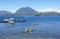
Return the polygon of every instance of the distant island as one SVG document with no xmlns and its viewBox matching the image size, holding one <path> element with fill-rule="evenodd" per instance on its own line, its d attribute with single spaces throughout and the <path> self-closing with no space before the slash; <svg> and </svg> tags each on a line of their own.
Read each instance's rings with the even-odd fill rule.
<svg viewBox="0 0 60 39">
<path fill-rule="evenodd" d="M 21 15 L 23 16 L 24 15 L 28 15 L 39 16 L 60 16 L 60 13 L 54 11 L 50 12 L 39 12 L 29 7 L 23 7 L 19 9 L 15 12 L 14 13 L 14 14 L 12 12 L 6 11 L 0 11 L 0 16 L 6 15 L 18 15 L 16 16 Z"/>
<path fill-rule="evenodd" d="M 60 14 L 60 13 L 56 12 L 41 12 L 37 14 L 34 15 L 37 16 L 59 16 Z"/>
</svg>

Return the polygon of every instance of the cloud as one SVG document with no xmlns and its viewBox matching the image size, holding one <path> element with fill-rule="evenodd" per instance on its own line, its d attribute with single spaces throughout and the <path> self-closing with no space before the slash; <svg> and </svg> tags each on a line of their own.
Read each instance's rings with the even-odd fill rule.
<svg viewBox="0 0 60 39">
<path fill-rule="evenodd" d="M 39 12 L 50 12 L 54 11 L 55 12 L 59 12 L 60 14 L 60 9 L 52 8 L 45 8 L 47 9 L 37 10 Z"/>
<path fill-rule="evenodd" d="M 14 14 L 16 12 L 14 11 L 10 11 Z"/>
</svg>

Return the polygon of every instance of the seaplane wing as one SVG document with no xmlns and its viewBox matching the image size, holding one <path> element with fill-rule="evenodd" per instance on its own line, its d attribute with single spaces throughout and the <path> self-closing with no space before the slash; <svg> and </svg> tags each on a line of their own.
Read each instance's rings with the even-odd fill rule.
<svg viewBox="0 0 60 39">
<path fill-rule="evenodd" d="M 22 22 L 26 22 L 26 20 L 22 19 L 24 20 L 16 20 L 13 18 L 9 18 L 11 19 L 5 19 L 2 21 L 0 21 L 0 23 L 11 23 Z"/>
</svg>

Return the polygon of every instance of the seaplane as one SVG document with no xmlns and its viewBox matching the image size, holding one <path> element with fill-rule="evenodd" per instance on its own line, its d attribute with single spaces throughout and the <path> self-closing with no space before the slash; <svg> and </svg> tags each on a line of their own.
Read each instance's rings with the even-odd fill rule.
<svg viewBox="0 0 60 39">
<path fill-rule="evenodd" d="M 11 18 L 9 19 L 5 19 L 2 21 L 0 21 L 0 23 L 8 23 L 12 21 L 13 22 L 26 22 L 26 20 L 25 19 L 19 20 L 15 20 L 15 18 Z"/>
<path fill-rule="evenodd" d="M 0 21 L 0 23 L 8 23 L 9 24 L 8 27 L 15 27 L 16 26 L 15 23 L 18 22 L 25 22 L 27 21 L 23 19 L 21 20 L 15 20 L 15 18 L 11 18 L 9 19 L 5 19 L 2 21 Z"/>
</svg>

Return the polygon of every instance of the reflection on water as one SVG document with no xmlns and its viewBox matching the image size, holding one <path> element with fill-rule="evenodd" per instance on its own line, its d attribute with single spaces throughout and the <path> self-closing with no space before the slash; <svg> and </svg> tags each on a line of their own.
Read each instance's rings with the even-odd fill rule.
<svg viewBox="0 0 60 39">
<path fill-rule="evenodd" d="M 60 37 L 54 37 L 42 36 L 34 36 L 22 35 L 24 36 L 18 35 L 8 35 L 6 36 L 0 36 L 0 39 L 60 39 Z"/>
<path fill-rule="evenodd" d="M 57 20 L 55 19 L 55 17 L 54 18 L 55 20 L 53 20 L 53 18 L 51 19 L 51 17 L 49 18 L 48 16 L 47 18 L 44 17 L 44 18 L 42 17 L 42 18 L 41 17 L 38 17 L 38 18 L 32 18 L 32 19 L 28 18 L 29 20 L 27 20 L 27 22 L 19 22 L 19 23 L 15 23 L 16 25 L 19 25 L 14 27 L 14 28 L 9 28 L 7 27 L 8 25 L 7 23 L 0 23 L 0 39 L 60 39 L 60 21 L 58 21 L 59 19 L 58 18 L 60 18 L 60 17 L 57 18 Z M 25 27 L 27 27 L 29 29 L 32 25 L 34 30 L 35 29 L 35 31 L 34 32 L 29 32 L 29 33 L 27 33 L 25 32 Z M 36 19 L 34 20 L 34 19 Z M 49 19 L 47 20 L 47 19 Z M 45 20 L 44 19 L 45 19 Z M 53 21 L 52 21 L 53 20 Z M 55 20 L 56 20 L 56 21 Z M 41 21 L 41 22 L 40 21 Z"/>
</svg>

